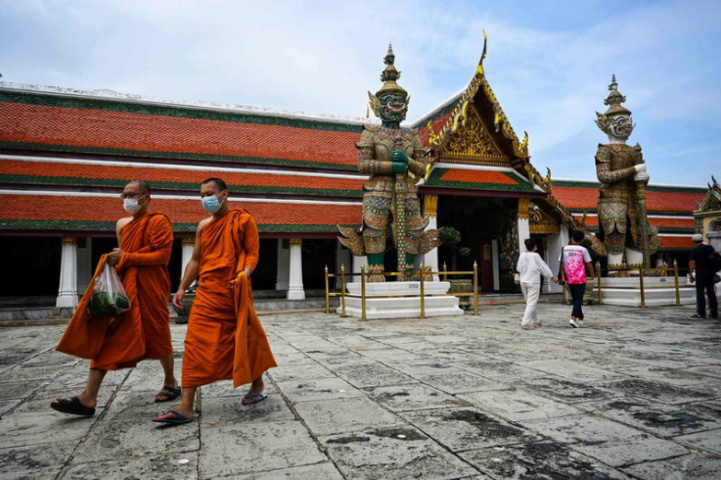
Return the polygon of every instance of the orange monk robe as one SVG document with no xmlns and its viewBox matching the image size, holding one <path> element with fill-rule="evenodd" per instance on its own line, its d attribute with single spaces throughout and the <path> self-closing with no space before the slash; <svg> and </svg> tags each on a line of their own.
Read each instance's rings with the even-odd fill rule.
<svg viewBox="0 0 721 480">
<path fill-rule="evenodd" d="M 182 387 L 195 387 L 226 379 L 233 379 L 235 387 L 250 382 L 272 367 L 277 366 L 262 326 L 253 308 L 250 282 L 242 272 L 247 268 L 254 269 L 258 262 L 259 242 L 257 227 L 251 215 L 243 209 L 237 208 L 206 224 L 200 234 L 200 258 L 198 286 L 189 318 L 183 360 Z M 229 285 L 235 279 L 235 289 Z"/>
<path fill-rule="evenodd" d="M 131 304 L 129 311 L 111 319 L 96 319 L 89 316 L 87 308 L 94 288 L 95 280 L 106 263 L 106 255 L 102 257 L 95 274 L 77 308 L 57 348 L 61 352 L 93 360 L 90 367 L 108 370 L 134 367 L 141 359 L 160 358 L 172 352 L 170 333 L 169 314 L 167 307 L 170 293 L 170 282 L 167 266 L 171 254 L 173 239 L 172 227 L 167 216 L 160 213 L 148 213 L 128 223 L 121 231 L 121 248 L 124 253 L 116 267 Z"/>
</svg>

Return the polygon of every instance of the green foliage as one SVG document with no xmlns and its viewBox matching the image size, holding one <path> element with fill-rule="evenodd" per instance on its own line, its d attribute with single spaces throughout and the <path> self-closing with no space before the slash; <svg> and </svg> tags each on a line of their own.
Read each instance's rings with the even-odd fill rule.
<svg viewBox="0 0 721 480">
<path fill-rule="evenodd" d="M 461 233 L 453 227 L 443 227 L 439 233 L 439 239 L 444 243 L 452 247 L 456 245 L 461 242 Z"/>
<path fill-rule="evenodd" d="M 99 291 L 95 290 L 89 304 L 89 309 L 91 317 L 100 318 L 106 318 L 113 317 L 129 309 L 130 307 L 130 303 L 127 297 L 121 294 L 105 291 Z"/>
<path fill-rule="evenodd" d="M 461 247 L 459 250 L 459 254 L 461 257 L 465 257 L 470 256 L 471 252 L 471 249 L 468 247 Z"/>
</svg>

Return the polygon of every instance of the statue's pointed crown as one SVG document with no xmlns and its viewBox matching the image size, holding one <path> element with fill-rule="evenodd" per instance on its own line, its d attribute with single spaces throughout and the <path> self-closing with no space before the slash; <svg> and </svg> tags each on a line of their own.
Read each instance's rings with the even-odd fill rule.
<svg viewBox="0 0 721 480">
<path fill-rule="evenodd" d="M 401 77 L 401 72 L 396 69 L 394 65 L 395 56 L 392 49 L 392 45 L 390 43 L 388 49 L 386 56 L 384 58 L 384 62 L 386 66 L 380 76 L 380 80 L 384 83 L 380 90 L 376 93 L 376 97 L 389 94 L 398 94 L 408 97 L 408 92 L 401 87 L 395 82 Z"/>
<path fill-rule="evenodd" d="M 631 111 L 620 105 L 626 101 L 626 97 L 617 90 L 618 84 L 614 74 L 610 85 L 608 87 L 610 92 L 608 96 L 604 101 L 604 104 L 609 106 L 608 110 L 606 111 L 604 115 L 609 116 L 623 114 L 631 115 Z"/>
</svg>

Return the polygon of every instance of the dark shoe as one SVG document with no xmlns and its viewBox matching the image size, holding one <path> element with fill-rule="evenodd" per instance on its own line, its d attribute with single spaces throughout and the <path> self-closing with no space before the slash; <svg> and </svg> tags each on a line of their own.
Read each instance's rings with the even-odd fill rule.
<svg viewBox="0 0 721 480">
<path fill-rule="evenodd" d="M 184 417 L 181 413 L 175 410 L 170 410 L 162 414 L 164 415 L 170 413 L 174 414 L 176 418 L 163 418 L 165 419 L 157 418 L 152 420 L 153 422 L 166 424 L 173 425 L 180 425 L 189 423 L 193 421 L 193 418 L 188 418 Z"/>
<path fill-rule="evenodd" d="M 155 403 L 167 402 L 175 399 L 180 396 L 181 392 L 181 388 L 179 387 L 164 386 L 156 396 L 155 399 Z"/>
<path fill-rule="evenodd" d="M 248 394 L 244 396 L 242 402 L 241 400 L 242 405 L 246 406 L 255 404 L 260 402 L 268 398 L 267 394 L 261 392 L 261 393 Z"/>
<path fill-rule="evenodd" d="M 82 405 L 77 396 L 74 396 L 68 399 L 59 399 L 55 402 L 52 402 L 50 406 L 55 410 L 64 413 L 83 416 L 94 416 L 96 409 Z"/>
<path fill-rule="evenodd" d="M 705 319 L 706 317 L 707 316 L 697 313 L 693 315 L 692 314 L 691 318 L 701 318 Z"/>
<path fill-rule="evenodd" d="M 718 314 L 713 314 L 709 317 L 713 319 L 717 319 L 719 318 Z"/>
</svg>

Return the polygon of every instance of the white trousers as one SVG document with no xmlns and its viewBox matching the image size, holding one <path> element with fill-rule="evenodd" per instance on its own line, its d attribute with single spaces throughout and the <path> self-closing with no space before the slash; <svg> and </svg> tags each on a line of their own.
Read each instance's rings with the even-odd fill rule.
<svg viewBox="0 0 721 480">
<path fill-rule="evenodd" d="M 537 316 L 536 307 L 539 299 L 541 287 L 541 282 L 535 283 L 521 283 L 521 289 L 526 301 L 526 307 L 522 321 L 522 325 L 532 326 L 537 320 Z"/>
</svg>

